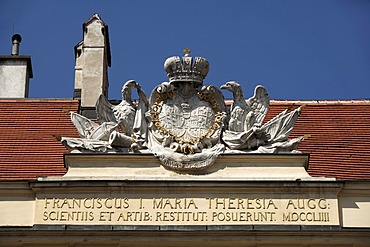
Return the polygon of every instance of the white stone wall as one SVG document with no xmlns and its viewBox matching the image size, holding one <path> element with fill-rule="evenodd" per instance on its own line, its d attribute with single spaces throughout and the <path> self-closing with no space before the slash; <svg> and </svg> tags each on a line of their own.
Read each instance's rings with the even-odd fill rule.
<svg viewBox="0 0 370 247">
<path fill-rule="evenodd" d="M 1 62 L 0 67 L 0 98 L 23 98 L 28 96 L 28 84 L 27 61 L 23 60 L 18 60 L 12 59 L 10 60 L 6 60 Z"/>
<path fill-rule="evenodd" d="M 75 76 L 75 89 L 81 89 L 81 107 L 94 107 L 99 96 L 104 93 L 106 87 L 108 82 L 107 67 L 107 53 L 109 44 L 107 44 L 106 30 L 102 31 L 107 27 L 102 22 L 98 16 L 94 16 L 84 24 L 83 40 L 75 47 L 80 53 L 79 57 L 76 53 Z"/>
</svg>

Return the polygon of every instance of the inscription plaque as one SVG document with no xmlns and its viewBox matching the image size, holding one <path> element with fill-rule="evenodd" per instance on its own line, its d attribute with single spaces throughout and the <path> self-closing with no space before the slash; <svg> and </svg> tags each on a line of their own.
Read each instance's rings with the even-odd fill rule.
<svg viewBox="0 0 370 247">
<path fill-rule="evenodd" d="M 194 195 L 190 196 L 161 194 L 150 195 L 144 194 L 138 195 L 115 193 L 108 196 L 103 194 L 85 195 L 46 196 L 37 199 L 35 224 L 88 224 L 97 225 L 101 224 L 118 225 L 231 225 L 266 224 L 325 225 L 339 225 L 337 199 L 332 196 L 306 196 L 302 195 L 298 198 L 288 194 L 279 195 L 269 194 L 242 194 L 228 195 L 224 194 Z"/>
</svg>

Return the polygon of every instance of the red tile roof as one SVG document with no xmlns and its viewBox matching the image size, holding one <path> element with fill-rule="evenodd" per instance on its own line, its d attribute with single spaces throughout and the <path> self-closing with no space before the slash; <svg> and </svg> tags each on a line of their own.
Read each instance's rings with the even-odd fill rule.
<svg viewBox="0 0 370 247">
<path fill-rule="evenodd" d="M 77 111 L 79 104 L 77 100 L 47 99 L 42 99 L 38 100 L 34 99 L 2 99 L 0 102 L 0 180 L 25 180 L 34 179 L 39 176 L 56 175 L 63 175 L 66 171 L 63 164 L 63 154 L 68 150 L 52 136 L 54 135 L 73 136 L 78 136 L 69 116 L 65 111 Z"/>
<path fill-rule="evenodd" d="M 294 129 L 290 136 L 292 138 L 304 135 L 311 135 L 298 146 L 298 150 L 310 154 L 310 158 L 308 171 L 311 176 L 318 176 L 335 177 L 338 179 L 370 179 L 370 101 L 359 100 L 357 101 L 278 101 L 272 102 L 267 118 L 272 117 L 288 106 L 293 104 L 297 106 L 304 105 L 302 112 L 297 121 Z"/>
<path fill-rule="evenodd" d="M 303 152 L 311 154 L 308 170 L 311 176 L 318 176 L 335 177 L 339 179 L 370 179 L 370 101 L 272 101 L 269 112 L 266 118 L 267 120 L 293 104 L 297 106 L 306 105 L 303 110 L 290 137 L 296 137 L 304 135 L 311 135 L 302 142 L 298 149 Z M 78 101 L 74 100 L 21 99 L 19 100 L 0 100 L 0 180 L 24 180 L 35 179 L 39 176 L 49 176 L 62 175 L 66 172 L 63 162 L 63 153 L 67 152 L 63 145 L 56 141 L 53 135 L 77 137 L 78 134 L 65 111 L 78 111 Z"/>
</svg>

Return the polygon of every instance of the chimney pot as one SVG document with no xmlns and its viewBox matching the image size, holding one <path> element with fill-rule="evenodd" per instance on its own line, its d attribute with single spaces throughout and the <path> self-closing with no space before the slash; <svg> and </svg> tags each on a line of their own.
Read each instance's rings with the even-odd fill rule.
<svg viewBox="0 0 370 247">
<path fill-rule="evenodd" d="M 12 37 L 12 51 L 11 55 L 19 55 L 19 45 L 22 40 L 22 38 L 20 34 L 14 34 Z"/>
</svg>

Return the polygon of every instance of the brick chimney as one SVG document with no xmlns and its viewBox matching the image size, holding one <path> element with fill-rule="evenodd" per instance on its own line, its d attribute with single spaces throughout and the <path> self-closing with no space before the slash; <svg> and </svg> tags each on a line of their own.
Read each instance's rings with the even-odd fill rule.
<svg viewBox="0 0 370 247">
<path fill-rule="evenodd" d="M 31 61 L 31 56 L 25 55 L 19 55 L 19 46 L 23 38 L 18 34 L 14 34 L 12 37 L 12 48 L 11 55 L 0 55 L 0 98 L 27 98 L 29 91 L 29 79 L 34 77 L 33 76 Z"/>
</svg>

